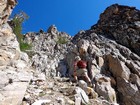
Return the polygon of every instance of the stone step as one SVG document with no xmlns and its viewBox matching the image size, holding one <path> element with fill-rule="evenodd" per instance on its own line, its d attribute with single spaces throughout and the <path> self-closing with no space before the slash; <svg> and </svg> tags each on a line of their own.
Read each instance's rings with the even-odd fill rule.
<svg viewBox="0 0 140 105">
<path fill-rule="evenodd" d="M 0 105 L 20 105 L 22 102 L 22 100 L 25 94 L 27 88 L 29 84 L 30 79 L 31 81 L 32 76 L 31 72 L 28 71 L 28 72 L 25 70 L 21 71 L 17 71 L 10 69 L 8 69 L 4 71 L 0 70 L 0 79 L 3 80 L 0 84 Z"/>
<path fill-rule="evenodd" d="M 13 82 L 13 83 L 8 85 L 1 90 L 0 91 L 0 105 L 20 105 L 22 102 L 22 100 L 26 91 L 27 87 L 29 83 L 27 82 Z"/>
</svg>

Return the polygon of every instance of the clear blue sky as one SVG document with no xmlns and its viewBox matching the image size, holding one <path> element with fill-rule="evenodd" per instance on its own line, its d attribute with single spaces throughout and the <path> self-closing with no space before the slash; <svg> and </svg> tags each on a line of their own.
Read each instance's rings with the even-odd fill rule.
<svg viewBox="0 0 140 105">
<path fill-rule="evenodd" d="M 22 10 L 29 15 L 30 18 L 23 24 L 23 33 L 30 32 L 35 31 L 33 32 L 37 32 L 41 29 L 44 29 L 42 30 L 46 31 L 50 25 L 55 24 L 59 31 L 65 32 L 71 35 L 75 35 L 78 31 L 90 29 L 91 26 L 97 23 L 100 14 L 109 6 L 115 3 L 117 3 L 123 5 L 133 6 L 137 8 L 138 9 L 140 9 L 140 0 L 18 0 L 19 3 L 18 4 L 15 8 L 13 12 L 13 14 L 17 13 L 18 11 Z"/>
</svg>

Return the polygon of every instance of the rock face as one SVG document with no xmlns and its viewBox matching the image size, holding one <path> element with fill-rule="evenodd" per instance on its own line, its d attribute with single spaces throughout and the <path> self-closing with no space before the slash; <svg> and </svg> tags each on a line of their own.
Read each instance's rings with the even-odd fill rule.
<svg viewBox="0 0 140 105">
<path fill-rule="evenodd" d="M 10 26 L 8 25 L 7 20 L 9 18 L 9 14 L 10 16 L 12 10 L 16 4 L 16 1 L 14 0 L 1 0 L 0 3 L 0 81 L 1 79 L 0 86 L 0 104 L 3 105 L 8 105 L 12 104 L 13 105 L 17 105 L 21 104 L 23 98 L 28 85 L 29 81 L 31 77 L 31 73 L 27 72 L 29 71 L 28 60 L 29 62 L 28 55 L 25 53 L 21 52 L 19 48 L 19 44 L 16 38 L 16 36 L 13 32 Z"/>
<path fill-rule="evenodd" d="M 1 0 L 0 3 L 0 25 L 7 22 L 8 19 L 13 9 L 17 3 L 17 1 L 15 0 Z"/>
<path fill-rule="evenodd" d="M 24 41 L 28 43 L 32 43 L 33 47 L 32 48 L 33 55 L 32 56 L 32 65 L 37 71 L 44 72 L 47 77 L 53 76 L 53 77 L 57 75 L 58 77 L 58 75 L 62 76 L 66 76 L 66 72 L 67 72 L 65 57 L 67 52 L 68 47 L 70 46 L 70 42 L 71 36 L 63 32 L 58 32 L 56 27 L 54 25 L 50 26 L 47 32 L 43 32 L 41 29 L 39 33 L 27 33 L 25 36 Z"/>
<path fill-rule="evenodd" d="M 97 24 L 93 26 L 90 30 L 84 31 L 79 32 L 73 39 L 72 41 L 75 45 L 77 49 L 73 48 L 70 53 L 73 55 L 68 54 L 67 56 L 73 56 L 80 55 L 81 58 L 87 61 L 88 65 L 89 75 L 93 81 L 95 85 L 95 91 L 100 95 L 104 97 L 109 97 L 110 101 L 115 102 L 115 96 L 116 98 L 118 103 L 122 104 L 123 105 L 136 105 L 140 104 L 139 97 L 140 99 L 139 92 L 140 94 L 139 84 L 140 74 L 139 76 L 140 70 L 140 41 L 139 43 L 140 35 L 140 29 L 138 24 L 140 20 L 140 11 L 132 7 L 123 6 L 115 4 L 107 8 L 104 13 L 101 14 L 100 19 Z M 111 79 L 110 80 L 111 84 L 108 88 L 106 85 L 108 80 L 103 79 L 103 78 L 96 80 L 96 78 L 95 78 L 99 73 L 106 76 Z M 107 93 L 107 89 L 112 90 L 112 92 L 111 93 Z M 75 54 L 74 54 L 73 51 L 76 51 L 79 53 Z M 72 66 L 70 62 L 68 63 L 69 67 Z M 110 94 L 112 94 L 113 98 L 110 98 Z M 71 59 L 73 58 L 71 57 L 67 57 Z M 95 76 L 91 75 L 89 74 L 94 74 Z M 75 59 L 71 60 L 72 61 Z"/>
<path fill-rule="evenodd" d="M 100 16 L 100 20 L 98 21 L 97 25 L 92 26 L 92 28 L 91 29 L 95 31 L 93 32 L 107 36 L 116 40 L 116 42 L 121 44 L 129 48 L 134 52 L 140 56 L 140 23 L 140 11 L 138 10 L 134 7 L 123 6 L 115 4 L 106 9 Z"/>
</svg>

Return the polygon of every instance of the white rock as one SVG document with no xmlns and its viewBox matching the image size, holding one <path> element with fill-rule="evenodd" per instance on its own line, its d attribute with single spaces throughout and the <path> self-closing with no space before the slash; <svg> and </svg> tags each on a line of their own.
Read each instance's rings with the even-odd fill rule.
<svg viewBox="0 0 140 105">
<path fill-rule="evenodd" d="M 97 98 L 98 96 L 98 94 L 92 89 L 94 88 L 88 87 L 86 82 L 82 80 L 79 80 L 78 84 L 80 88 L 81 88 L 85 91 L 87 95 L 91 94 L 92 98 Z"/>
<path fill-rule="evenodd" d="M 82 101 L 83 104 L 88 104 L 89 103 L 89 99 L 84 90 L 83 91 L 80 87 L 76 87 L 75 92 L 76 90 L 77 95 L 76 93 L 76 97 L 80 97 Z"/>
<path fill-rule="evenodd" d="M 140 27 L 140 21 L 135 21 L 137 22 L 134 22 L 136 26 Z"/>
<path fill-rule="evenodd" d="M 0 100 L 0 105 L 19 105 L 21 103 L 27 88 L 28 84 L 27 82 L 12 82 L 14 83 L 10 84 L 3 88 L 3 90 L 0 90 L 0 92 L 4 97 L 3 96 L 1 102 Z"/>
<path fill-rule="evenodd" d="M 32 105 L 37 105 L 48 104 L 52 101 L 50 100 L 39 100 L 35 101 Z"/>
<path fill-rule="evenodd" d="M 45 81 L 46 80 L 45 76 L 46 75 L 42 73 L 38 73 L 34 75 L 33 81 L 42 80 L 40 81 Z"/>
<path fill-rule="evenodd" d="M 0 103 L 4 98 L 4 97 L 1 93 L 0 96 Z"/>
<path fill-rule="evenodd" d="M 77 94 L 75 96 L 75 105 L 81 105 L 82 101 L 81 97 Z"/>
<path fill-rule="evenodd" d="M 21 71 L 17 74 L 19 81 L 25 82 L 29 82 L 31 79 L 32 78 L 33 78 L 31 74 L 31 73 L 25 71 Z"/>
<path fill-rule="evenodd" d="M 20 60 L 16 61 L 11 62 L 11 66 L 17 68 L 19 70 L 23 70 L 26 66 L 27 68 L 27 66 L 24 61 Z"/>
<path fill-rule="evenodd" d="M 87 83 L 83 80 L 79 80 L 78 84 L 80 88 L 81 86 L 82 90 L 83 88 L 87 88 Z"/>
<path fill-rule="evenodd" d="M 94 85 L 96 85 L 95 88 L 96 92 L 101 96 L 102 96 L 107 100 L 112 103 L 116 103 L 116 95 L 115 91 L 111 86 L 111 81 L 110 83 L 111 79 L 108 77 L 104 76 L 101 74 L 97 75 L 96 75 L 95 79 L 97 83 Z"/>
<path fill-rule="evenodd" d="M 1 79 L 0 84 L 0 88 L 4 87 L 7 83 L 8 85 L 9 79 L 6 75 L 7 74 L 2 71 L 0 71 L 0 81 Z"/>
<path fill-rule="evenodd" d="M 30 61 L 29 60 L 27 53 L 21 52 L 20 55 L 21 60 L 25 61 L 26 62 Z"/>
<path fill-rule="evenodd" d="M 30 94 L 28 94 L 23 97 L 27 100 L 30 99 L 31 95 L 30 97 Z"/>
</svg>

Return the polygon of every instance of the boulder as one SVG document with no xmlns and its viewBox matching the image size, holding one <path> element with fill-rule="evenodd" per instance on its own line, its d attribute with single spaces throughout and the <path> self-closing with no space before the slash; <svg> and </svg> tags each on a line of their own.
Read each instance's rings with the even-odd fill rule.
<svg viewBox="0 0 140 105">
<path fill-rule="evenodd" d="M 129 80 L 130 72 L 129 68 L 125 65 L 126 64 L 121 61 L 118 61 L 120 60 L 116 57 L 111 55 L 107 55 L 107 56 L 109 63 L 109 69 L 114 76 L 115 77 L 119 77 L 124 78 L 128 80 Z"/>
<path fill-rule="evenodd" d="M 102 57 L 98 57 L 98 58 L 97 62 L 100 68 L 104 66 L 104 59 Z"/>
<path fill-rule="evenodd" d="M 115 91 L 111 86 L 110 80 L 111 81 L 109 77 L 102 76 L 101 74 L 97 75 L 95 77 L 96 84 L 95 85 L 95 91 L 100 95 L 98 96 L 102 96 L 107 100 L 112 103 L 117 103 L 116 96 L 116 92 Z"/>
<path fill-rule="evenodd" d="M 128 81 L 126 79 L 120 78 L 118 76 L 117 81 L 117 86 L 119 93 L 120 91 L 122 95 L 120 95 L 120 96 L 125 104 L 128 105 L 138 105 L 140 102 L 140 101 L 138 100 L 139 96 L 140 93 L 138 88 L 135 84 L 134 85 L 132 81 L 132 83 L 128 83 Z"/>
<path fill-rule="evenodd" d="M 98 96 L 98 94 L 92 89 L 94 88 L 88 87 L 86 82 L 82 80 L 79 80 L 78 85 L 79 87 L 85 91 L 87 95 L 91 95 L 91 98 L 97 98 Z"/>
<path fill-rule="evenodd" d="M 79 52 L 80 57 L 85 60 L 87 59 L 86 56 L 89 45 L 89 41 L 87 40 L 85 40 L 81 39 L 77 44 L 77 45 Z"/>
<path fill-rule="evenodd" d="M 76 87 L 75 90 L 76 94 L 75 95 L 75 104 L 77 105 L 81 105 L 81 103 L 86 104 L 90 103 L 89 102 L 89 99 L 84 90 L 83 91 L 80 87 Z"/>
</svg>

